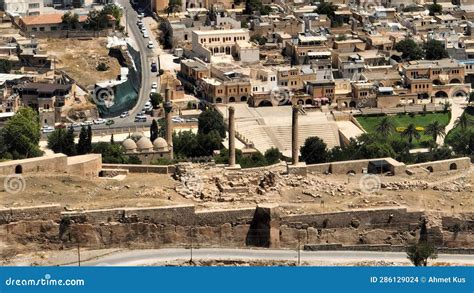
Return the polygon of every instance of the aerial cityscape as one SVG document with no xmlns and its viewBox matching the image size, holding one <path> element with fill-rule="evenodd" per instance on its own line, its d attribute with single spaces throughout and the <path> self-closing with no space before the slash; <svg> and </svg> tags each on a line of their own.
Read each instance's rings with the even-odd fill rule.
<svg viewBox="0 0 474 293">
<path fill-rule="evenodd" d="M 306 0 L 0 0 L 0 266 L 470 266 L 474 266 L 474 167 L 474 0 L 392 0 L 335 0 L 331 2 Z"/>
</svg>

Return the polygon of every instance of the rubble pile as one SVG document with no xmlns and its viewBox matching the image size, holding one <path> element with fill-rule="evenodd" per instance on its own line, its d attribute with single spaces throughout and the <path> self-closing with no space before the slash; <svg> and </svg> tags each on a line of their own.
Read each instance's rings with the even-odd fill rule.
<svg viewBox="0 0 474 293">
<path fill-rule="evenodd" d="M 391 190 L 409 190 L 414 191 L 420 189 L 424 190 L 429 188 L 429 186 L 428 182 L 422 180 L 418 180 L 414 181 L 404 180 L 406 181 L 389 182 L 381 183 L 381 187 L 382 189 Z"/>
</svg>

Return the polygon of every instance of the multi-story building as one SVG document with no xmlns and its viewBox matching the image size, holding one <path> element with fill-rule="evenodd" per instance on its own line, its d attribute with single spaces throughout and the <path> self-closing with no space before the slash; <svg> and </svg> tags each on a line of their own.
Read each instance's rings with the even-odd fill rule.
<svg viewBox="0 0 474 293">
<path fill-rule="evenodd" d="M 256 45 L 247 46 L 250 40 L 249 31 L 245 29 L 232 29 L 228 30 L 195 30 L 192 34 L 192 51 L 200 58 L 210 63 L 212 56 L 226 55 L 230 56 L 235 55 L 240 55 L 240 58 L 244 58 L 246 62 L 254 62 L 259 60 L 259 51 Z"/>
<path fill-rule="evenodd" d="M 433 61 L 427 60 L 413 61 L 402 65 L 401 70 L 404 77 L 405 86 L 409 89 L 410 93 L 413 93 L 417 95 L 419 99 L 425 100 L 433 98 L 446 98 L 453 94 L 453 90 L 459 91 L 463 90 L 466 86 L 464 83 L 465 73 L 465 67 L 456 60 L 447 58 Z"/>
<path fill-rule="evenodd" d="M 291 56 L 292 60 L 297 64 L 309 64 L 315 60 L 320 62 L 322 66 L 326 67 L 331 65 L 329 48 L 326 46 L 327 38 L 324 36 L 312 36 L 300 35 L 291 42 L 286 42 L 286 50 L 287 54 Z"/>
</svg>

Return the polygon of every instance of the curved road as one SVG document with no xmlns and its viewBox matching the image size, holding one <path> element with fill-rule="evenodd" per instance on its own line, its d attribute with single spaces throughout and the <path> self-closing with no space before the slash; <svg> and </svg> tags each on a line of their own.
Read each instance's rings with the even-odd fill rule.
<svg viewBox="0 0 474 293">
<path fill-rule="evenodd" d="M 186 261 L 190 259 L 190 250 L 183 248 L 171 248 L 167 249 L 130 250 L 113 253 L 93 260 L 80 262 L 83 266 L 138 266 L 158 264 L 167 261 Z M 330 265 L 364 261 L 382 261 L 409 264 L 405 252 L 383 252 L 361 251 L 300 251 L 301 262 L 307 262 L 324 263 Z M 204 248 L 193 249 L 193 258 L 201 260 L 262 260 L 285 261 L 297 261 L 299 253 L 295 250 L 246 249 Z M 439 254 L 435 262 L 449 263 L 459 265 L 474 265 L 474 255 L 446 254 Z"/>
<path fill-rule="evenodd" d="M 154 43 L 155 49 L 158 45 L 154 39 L 151 31 L 147 28 L 150 38 L 144 38 L 136 23 L 138 19 L 138 14 L 132 7 L 128 0 L 119 0 L 118 3 L 122 5 L 126 12 L 126 23 L 128 30 L 129 37 L 134 40 L 134 42 L 138 47 L 139 52 L 140 50 L 142 78 L 138 101 L 135 107 L 129 111 L 130 115 L 126 118 L 114 118 L 115 123 L 110 127 L 112 128 L 133 125 L 135 125 L 134 120 L 135 116 L 142 110 L 146 102 L 148 101 L 152 82 L 155 81 L 159 84 L 158 72 L 151 72 L 151 63 L 154 59 L 159 66 L 158 57 L 153 50 L 148 48 L 147 45 L 150 40 Z"/>
</svg>

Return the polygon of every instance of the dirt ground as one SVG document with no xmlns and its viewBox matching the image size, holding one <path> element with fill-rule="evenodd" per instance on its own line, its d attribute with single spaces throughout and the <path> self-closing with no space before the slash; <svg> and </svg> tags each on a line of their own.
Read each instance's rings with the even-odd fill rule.
<svg viewBox="0 0 474 293">
<path fill-rule="evenodd" d="M 59 175 L 37 174 L 32 175 L 24 174 L 25 189 L 22 193 L 12 194 L 5 191 L 3 185 L 0 185 L 0 207 L 16 207 L 58 203 L 68 210 L 73 210 L 128 207 L 145 207 L 184 204 L 195 204 L 198 209 L 220 209 L 255 206 L 260 203 L 276 203 L 280 205 L 283 214 L 291 214 L 307 212 L 324 212 L 401 206 L 414 210 L 451 213 L 472 212 L 474 207 L 471 186 L 474 176 L 472 172 L 453 171 L 429 175 L 422 178 L 387 176 L 378 177 L 382 183 L 381 188 L 371 192 L 361 191 L 360 182 L 363 176 L 311 175 L 307 177 L 279 174 L 284 169 L 280 167 L 275 170 L 275 186 L 261 188 L 253 182 L 261 180 L 268 171 L 260 171 L 253 173 L 233 173 L 229 171 L 222 172 L 215 168 L 206 169 L 198 168 L 195 171 L 199 179 L 192 184 L 199 186 L 199 196 L 189 192 L 190 180 L 175 180 L 171 175 L 151 174 L 130 174 L 122 180 L 106 179 L 101 178 L 89 179 L 63 174 Z M 249 192 L 231 193 L 221 193 L 213 182 L 217 180 L 227 187 L 226 176 L 232 177 L 236 187 L 243 186 L 248 187 Z M 404 187 L 394 191 L 393 184 Z"/>
<path fill-rule="evenodd" d="M 108 49 L 106 48 L 107 38 L 102 37 L 84 40 L 74 39 L 64 39 L 59 42 L 55 39 L 50 39 L 40 40 L 40 48 L 46 50 L 48 54 L 55 57 L 55 65 L 57 69 L 62 69 L 78 82 L 81 85 L 87 88 L 91 87 L 98 82 L 116 78 L 120 73 L 120 65 L 116 59 L 108 56 Z M 106 71 L 97 71 L 96 67 L 99 62 L 105 62 L 110 68 Z"/>
</svg>

